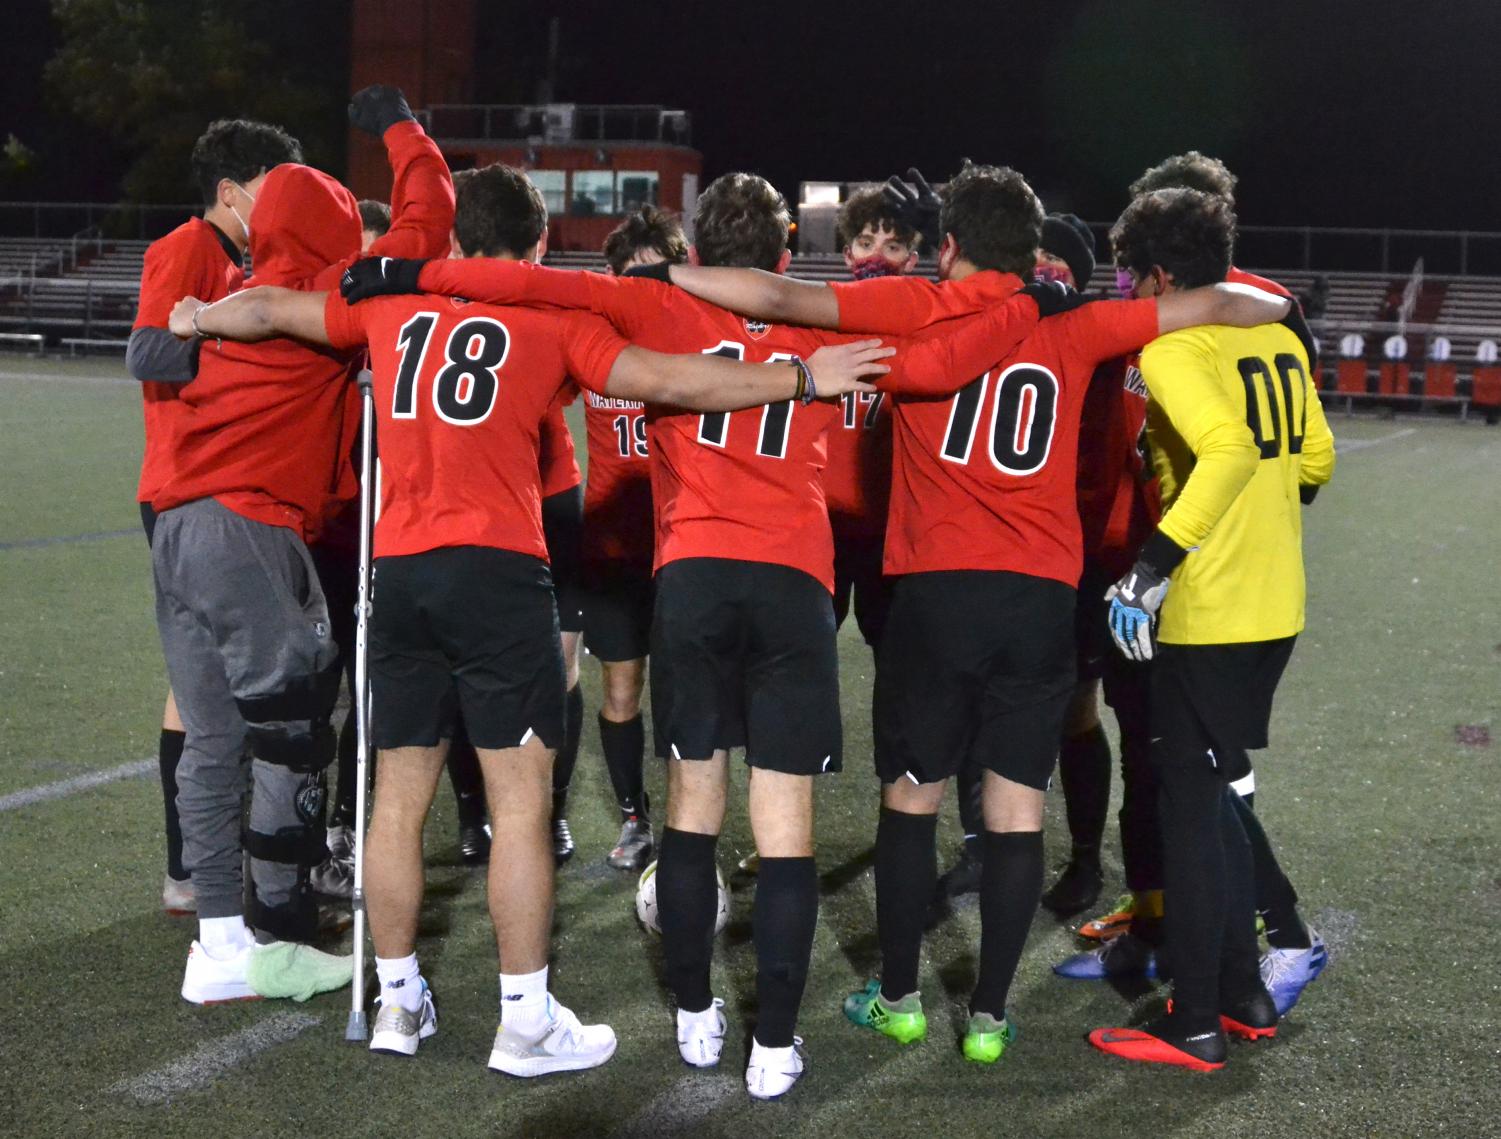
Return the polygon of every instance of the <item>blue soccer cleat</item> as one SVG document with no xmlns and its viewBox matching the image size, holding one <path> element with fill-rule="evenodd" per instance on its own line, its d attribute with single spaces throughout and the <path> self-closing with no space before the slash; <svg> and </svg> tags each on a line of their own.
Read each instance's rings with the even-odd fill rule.
<svg viewBox="0 0 1501 1139">
<path fill-rule="evenodd" d="M 1285 1016 L 1296 1004 L 1307 985 L 1320 975 L 1328 961 L 1327 948 L 1322 938 L 1310 928 L 1311 946 L 1305 949 L 1271 949 L 1261 957 L 1260 968 L 1263 984 L 1272 997 L 1279 1016 Z"/>
<path fill-rule="evenodd" d="M 1066 959 L 1053 967 L 1056 974 L 1069 979 L 1090 980 L 1135 977 L 1154 979 L 1158 976 L 1155 949 L 1140 937 L 1127 933 L 1105 943 L 1099 948 L 1078 953 Z"/>
</svg>

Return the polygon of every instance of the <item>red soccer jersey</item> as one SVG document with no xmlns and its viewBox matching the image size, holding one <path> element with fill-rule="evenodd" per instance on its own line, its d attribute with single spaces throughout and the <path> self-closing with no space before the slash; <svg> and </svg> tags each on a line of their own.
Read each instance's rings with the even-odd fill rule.
<svg viewBox="0 0 1501 1139">
<path fill-rule="evenodd" d="M 210 302 L 217 301 L 241 286 L 244 273 L 237 257 L 231 257 L 227 241 L 211 223 L 195 216 L 152 244 L 146 249 L 136 318 L 133 328 L 166 328 L 171 309 L 186 295 Z M 145 444 L 137 500 L 149 503 L 168 478 L 173 450 L 172 432 L 184 409 L 178 398 L 180 384 L 147 381 L 142 383 Z"/>
<path fill-rule="evenodd" d="M 840 401 L 840 413 L 828 433 L 828 463 L 822 477 L 832 529 L 836 538 L 876 537 L 884 533 L 890 496 L 892 440 L 891 417 L 884 394 L 847 393 Z"/>
<path fill-rule="evenodd" d="M 572 489 L 583 481 L 577 460 L 572 435 L 565 418 L 564 409 L 576 397 L 576 389 L 565 387 L 544 416 L 541 426 L 541 440 L 539 457 L 542 494 L 544 498 Z"/>
<path fill-rule="evenodd" d="M 603 320 L 586 313 L 562 313 L 490 306 L 431 296 L 390 297 L 349 305 L 330 292 L 324 318 L 330 342 L 340 350 L 369 345 L 379 426 L 380 508 L 374 535 L 374 556 L 397 556 L 457 545 L 486 546 L 548 559 L 541 521 L 540 440 L 544 418 L 571 377 L 590 388 L 602 388 L 625 342 Z"/>
<path fill-rule="evenodd" d="M 1129 569 L 1142 542 L 1159 519 L 1160 509 L 1155 490 L 1148 480 L 1139 446 L 1146 415 L 1147 395 L 1135 354 L 1102 362 L 1090 378 L 1082 409 L 1076 482 L 1085 560 L 1098 563 L 1109 576 L 1119 576 Z"/>
<path fill-rule="evenodd" d="M 1279 283 L 1232 266 L 1229 270 L 1226 277 L 1227 282 L 1255 287 L 1282 297 L 1292 298 L 1293 294 L 1289 290 Z"/>
<path fill-rule="evenodd" d="M 651 576 L 654 550 L 654 532 L 647 424 L 644 403 L 584 392 L 588 455 L 588 476 L 585 484 L 582 562 L 595 565 L 619 563 L 637 576 Z"/>
<path fill-rule="evenodd" d="M 656 531 L 655 568 L 683 558 L 712 557 L 785 565 L 808 573 L 833 590 L 832 539 L 820 475 L 827 459 L 825 432 L 840 413 L 837 405 L 784 402 L 745 411 L 703 415 L 667 408 L 647 407 Z M 520 262 L 483 264 L 473 261 L 429 262 L 419 280 L 424 289 L 504 303 L 520 300 L 590 309 L 605 316 L 635 344 L 667 353 L 712 353 L 755 363 L 811 354 L 824 344 L 852 337 L 745 320 L 658 281 L 546 269 Z M 1018 308 L 997 303 L 995 312 L 963 322 L 963 333 L 906 345 L 895 371 L 909 390 L 932 390 L 934 382 L 977 359 L 993 359 L 1016 346 L 1027 329 L 1036 328 L 1036 305 L 1026 298 Z"/>
<path fill-rule="evenodd" d="M 884 565 L 887 574 L 973 569 L 1010 571 L 1077 584 L 1082 563 L 1082 542 L 1075 486 L 1081 408 L 1090 375 L 1099 362 L 1138 348 L 1157 335 L 1156 301 L 1095 302 L 1041 322 L 1021 344 L 948 399 L 914 398 L 897 372 L 879 383 L 894 394 L 894 478 Z M 934 284 L 908 278 L 886 278 L 880 299 L 860 293 L 860 286 L 844 286 L 840 296 L 840 325 L 911 332 L 914 320 L 951 317 L 963 308 L 966 291 L 996 289 L 996 282 Z M 912 286 L 899 292 L 891 284 Z"/>
</svg>

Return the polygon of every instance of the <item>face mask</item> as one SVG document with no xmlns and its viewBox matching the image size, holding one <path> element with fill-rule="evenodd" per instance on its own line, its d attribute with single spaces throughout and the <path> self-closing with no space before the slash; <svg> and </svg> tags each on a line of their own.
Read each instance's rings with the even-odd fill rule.
<svg viewBox="0 0 1501 1139">
<path fill-rule="evenodd" d="M 864 280 L 881 277 L 902 275 L 904 263 L 895 263 L 878 253 L 869 256 L 855 260 L 850 267 L 854 280 Z"/>
<path fill-rule="evenodd" d="M 241 225 L 244 233 L 244 239 L 248 247 L 251 232 L 249 224 L 232 204 L 229 208 Z M 256 198 L 236 182 L 231 184 L 250 199 L 252 209 Z"/>
<path fill-rule="evenodd" d="M 1041 283 L 1060 283 L 1073 288 L 1075 284 L 1071 271 L 1067 267 L 1050 264 L 1038 264 L 1034 270 L 1034 279 Z"/>
<path fill-rule="evenodd" d="M 1116 289 L 1119 296 L 1124 299 L 1129 299 L 1134 295 L 1136 286 L 1132 275 L 1126 269 L 1116 268 L 1115 273 Z"/>
</svg>

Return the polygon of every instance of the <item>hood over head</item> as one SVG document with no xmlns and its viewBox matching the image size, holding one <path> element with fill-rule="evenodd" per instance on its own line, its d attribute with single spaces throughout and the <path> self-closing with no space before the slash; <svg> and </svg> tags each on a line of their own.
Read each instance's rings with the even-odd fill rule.
<svg viewBox="0 0 1501 1139">
<path fill-rule="evenodd" d="M 304 165 L 287 163 L 271 169 L 260 189 L 250 222 L 250 249 L 253 271 L 251 284 L 291 286 L 311 278 L 327 267 L 361 252 L 361 221 L 355 196 L 331 175 Z"/>
</svg>

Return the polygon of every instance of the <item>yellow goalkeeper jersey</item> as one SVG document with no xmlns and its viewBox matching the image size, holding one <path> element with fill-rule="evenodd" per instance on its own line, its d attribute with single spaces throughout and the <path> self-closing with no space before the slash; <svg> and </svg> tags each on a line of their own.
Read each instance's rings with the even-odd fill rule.
<svg viewBox="0 0 1501 1139">
<path fill-rule="evenodd" d="M 1331 478 L 1335 463 L 1334 442 L 1309 372 L 1308 355 L 1299 336 L 1283 324 L 1244 328 L 1201 326 L 1164 335 L 1142 350 L 1141 370 L 1149 395 L 1146 429 L 1152 464 L 1160 480 L 1163 507 L 1162 532 L 1190 552 L 1175 571 L 1159 617 L 1158 638 L 1170 644 L 1222 644 L 1272 640 L 1294 635 L 1304 628 L 1305 585 L 1299 486 L 1319 486 Z"/>
</svg>

